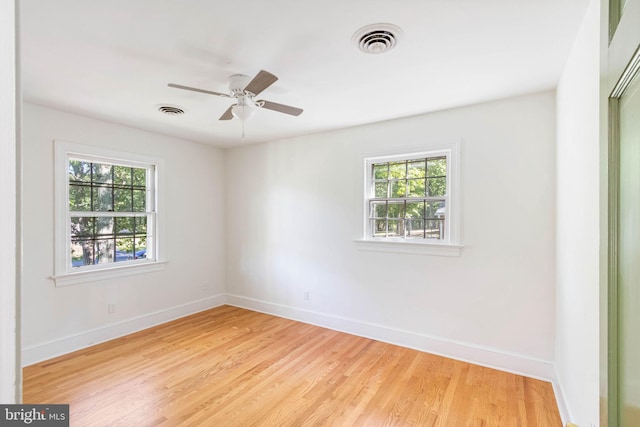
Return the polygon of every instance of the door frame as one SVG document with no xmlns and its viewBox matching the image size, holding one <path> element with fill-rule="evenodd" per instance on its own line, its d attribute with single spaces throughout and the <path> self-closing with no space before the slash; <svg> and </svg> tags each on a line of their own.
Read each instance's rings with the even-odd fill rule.
<svg viewBox="0 0 640 427">
<path fill-rule="evenodd" d="M 19 144 L 19 99 L 18 80 L 19 76 L 17 50 L 17 1 L 0 2 L 0 91 L 3 95 L 0 102 L 0 200 L 0 226 L 2 230 L 2 239 L 0 239 L 0 323 L 2 327 L 0 331 L 0 403 L 18 403 L 21 398 L 21 375 L 19 349 L 19 279 L 18 262 L 19 258 L 18 215 L 18 186 L 17 167 Z"/>
</svg>

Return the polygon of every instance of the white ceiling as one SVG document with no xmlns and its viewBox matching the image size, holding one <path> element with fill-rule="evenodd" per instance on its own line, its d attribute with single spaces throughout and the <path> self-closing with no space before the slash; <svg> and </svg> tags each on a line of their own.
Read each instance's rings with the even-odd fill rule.
<svg viewBox="0 0 640 427">
<path fill-rule="evenodd" d="M 305 109 L 298 118 L 262 109 L 246 124 L 246 143 L 260 142 L 401 117 L 547 89 L 555 88 L 585 10 L 587 0 L 236 0 L 109 0 L 105 1 L 69 0 L 20 0 L 20 41 L 23 95 L 26 101 L 138 128 L 223 147 L 241 144 L 241 122 L 217 120 L 233 100 L 166 87 L 169 82 L 226 93 L 228 76 L 238 73 L 254 76 L 261 68 L 279 76 L 279 80 L 258 97 Z M 392 23 L 404 31 L 395 49 L 380 55 L 362 54 L 351 40 L 355 30 L 373 23 Z M 178 105 L 187 112 L 181 116 L 165 116 L 156 110 L 160 104 Z"/>
</svg>

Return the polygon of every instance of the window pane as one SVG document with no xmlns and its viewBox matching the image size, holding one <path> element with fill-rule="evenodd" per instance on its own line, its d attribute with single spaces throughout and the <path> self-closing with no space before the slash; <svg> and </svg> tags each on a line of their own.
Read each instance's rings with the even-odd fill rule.
<svg viewBox="0 0 640 427">
<path fill-rule="evenodd" d="M 93 187 L 93 204 L 92 209 L 93 211 L 104 212 L 113 211 L 113 201 L 111 189 L 110 187 Z"/>
<path fill-rule="evenodd" d="M 386 202 L 371 202 L 370 207 L 370 217 L 375 218 L 386 218 L 387 214 L 387 206 Z"/>
<path fill-rule="evenodd" d="M 130 261 L 134 259 L 134 238 L 119 238 L 115 240 L 116 244 L 115 258 L 115 262 Z"/>
<path fill-rule="evenodd" d="M 407 236 L 415 238 L 424 238 L 424 229 L 425 221 L 422 219 L 406 219 Z"/>
<path fill-rule="evenodd" d="M 388 217 L 391 218 L 404 218 L 404 202 L 389 202 L 388 207 Z"/>
<path fill-rule="evenodd" d="M 373 232 L 373 236 L 376 237 L 385 237 L 386 235 L 386 220 L 371 220 L 372 224 L 371 228 Z"/>
<path fill-rule="evenodd" d="M 71 267 L 79 267 L 87 265 L 92 265 L 94 262 L 94 245 L 92 239 L 72 239 L 71 244 Z"/>
<path fill-rule="evenodd" d="M 394 163 L 389 163 L 389 178 L 399 179 L 403 179 L 406 178 L 406 162 L 396 162 Z"/>
<path fill-rule="evenodd" d="M 68 165 L 69 179 L 70 181 L 89 182 L 91 181 L 91 174 L 92 170 L 91 167 L 91 163 L 78 160 L 70 160 Z"/>
<path fill-rule="evenodd" d="M 136 232 L 134 240 L 135 245 L 135 249 L 134 258 L 139 259 L 143 259 L 147 258 L 147 217 L 136 217 L 135 220 Z"/>
<path fill-rule="evenodd" d="M 388 230 L 387 237 L 403 237 L 404 235 L 404 220 L 394 220 L 390 219 L 389 221 L 388 219 Z"/>
<path fill-rule="evenodd" d="M 425 218 L 433 219 L 436 218 L 444 218 L 446 213 L 445 206 L 445 201 L 433 201 L 431 202 L 427 202 L 426 205 Z"/>
<path fill-rule="evenodd" d="M 374 164 L 373 167 L 373 175 L 374 179 L 388 179 L 388 163 L 384 163 L 382 164 Z"/>
<path fill-rule="evenodd" d="M 114 211 L 119 212 L 132 212 L 132 193 L 130 189 L 114 189 Z"/>
<path fill-rule="evenodd" d="M 427 228 L 425 237 L 429 239 L 442 239 L 444 231 L 444 221 L 438 220 L 426 220 Z"/>
<path fill-rule="evenodd" d="M 442 178 L 427 178 L 428 184 L 428 192 L 429 196 L 446 196 L 446 178 L 442 177 Z"/>
<path fill-rule="evenodd" d="M 96 224 L 96 236 L 113 236 L 114 218 L 104 217 L 95 218 Z"/>
<path fill-rule="evenodd" d="M 384 181 L 386 182 L 376 182 L 375 185 L 375 197 L 378 198 L 384 198 L 388 197 L 388 182 Z"/>
<path fill-rule="evenodd" d="M 112 165 L 107 164 L 93 163 L 93 181 L 99 183 L 107 183 L 112 184 Z"/>
<path fill-rule="evenodd" d="M 390 197 L 394 198 L 405 197 L 406 191 L 406 182 L 405 180 L 401 180 L 399 181 L 393 181 L 390 183 L 391 189 L 391 193 Z"/>
<path fill-rule="evenodd" d="M 146 191 L 142 190 L 134 190 L 133 193 L 133 207 L 132 211 L 135 212 L 145 212 L 146 208 Z"/>
<path fill-rule="evenodd" d="M 147 258 L 147 238 L 146 234 L 136 234 L 134 241 L 135 246 L 134 257 L 136 259 L 143 259 Z"/>
<path fill-rule="evenodd" d="M 425 179 L 411 179 L 407 181 L 408 185 L 408 192 L 407 197 L 426 197 L 425 186 Z"/>
<path fill-rule="evenodd" d="M 427 176 L 431 177 L 442 176 L 446 176 L 446 158 L 435 158 L 431 159 L 428 159 L 427 164 Z"/>
<path fill-rule="evenodd" d="M 71 237 L 92 237 L 94 233 L 94 217 L 71 217 Z"/>
<path fill-rule="evenodd" d="M 114 217 L 115 229 L 115 235 L 119 237 L 124 236 L 129 236 L 133 235 L 134 231 L 135 219 L 134 217 Z"/>
<path fill-rule="evenodd" d="M 96 239 L 96 264 L 103 264 L 110 263 L 114 262 L 115 248 L 113 239 Z"/>
<path fill-rule="evenodd" d="M 130 186 L 133 184 L 132 173 L 132 168 L 128 167 L 120 166 L 113 166 L 114 183 L 115 185 L 124 186 Z"/>
<path fill-rule="evenodd" d="M 142 187 L 146 187 L 146 169 L 138 168 L 132 168 L 133 172 L 133 185 L 136 186 Z"/>
<path fill-rule="evenodd" d="M 73 184 L 69 186 L 69 209 L 72 211 L 91 211 L 91 187 L 86 185 L 75 185 Z"/>
<path fill-rule="evenodd" d="M 413 161 L 408 163 L 408 178 L 421 178 L 425 177 L 425 171 L 426 163 L 424 159 L 418 161 Z"/>
<path fill-rule="evenodd" d="M 424 218 L 424 207 L 425 203 L 421 201 L 419 202 L 408 202 L 406 205 L 406 218 L 417 218 L 421 219 Z"/>
<path fill-rule="evenodd" d="M 147 230 L 147 218 L 145 217 L 136 217 L 135 220 L 135 225 L 136 233 L 145 234 L 146 234 Z"/>
<path fill-rule="evenodd" d="M 146 259 L 147 255 L 146 238 L 142 239 L 136 239 L 136 246 L 134 255 L 134 259 Z"/>
</svg>

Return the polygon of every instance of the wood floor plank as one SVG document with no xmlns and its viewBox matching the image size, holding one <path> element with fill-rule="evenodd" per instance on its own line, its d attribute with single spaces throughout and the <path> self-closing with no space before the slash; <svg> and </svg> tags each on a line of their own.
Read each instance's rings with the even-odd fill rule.
<svg viewBox="0 0 640 427">
<path fill-rule="evenodd" d="M 549 383 L 314 326 L 229 306 L 223 306 L 24 368 L 23 377 L 24 403 L 70 403 L 71 426 L 329 426 L 560 427 L 561 423 L 552 388 Z"/>
</svg>

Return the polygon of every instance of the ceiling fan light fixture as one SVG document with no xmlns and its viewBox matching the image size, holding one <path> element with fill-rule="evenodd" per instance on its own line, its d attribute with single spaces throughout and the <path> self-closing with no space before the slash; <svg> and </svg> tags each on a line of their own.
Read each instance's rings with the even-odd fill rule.
<svg viewBox="0 0 640 427">
<path fill-rule="evenodd" d="M 233 116 L 238 119 L 243 120 L 247 120 L 251 118 L 255 112 L 253 108 L 245 103 L 239 103 L 231 107 L 233 108 L 231 110 Z"/>
</svg>

